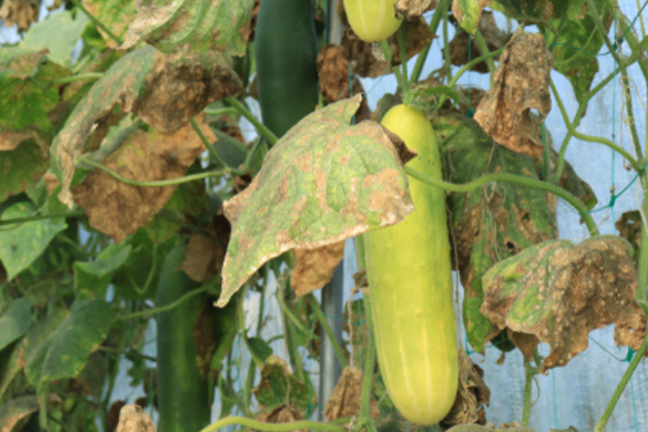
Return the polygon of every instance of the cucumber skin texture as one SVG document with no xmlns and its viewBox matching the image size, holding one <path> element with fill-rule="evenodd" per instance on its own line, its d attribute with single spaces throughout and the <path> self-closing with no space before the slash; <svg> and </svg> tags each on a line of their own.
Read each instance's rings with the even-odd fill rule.
<svg viewBox="0 0 648 432">
<path fill-rule="evenodd" d="M 344 0 L 344 4 L 350 26 L 359 38 L 367 42 L 379 42 L 388 38 L 394 34 L 400 27 L 402 19 L 396 18 L 396 13 L 394 7 L 396 0 Z"/>
<path fill-rule="evenodd" d="M 287 131 L 309 113 L 313 112 L 318 102 L 319 95 L 318 78 L 316 63 L 317 51 L 317 38 L 314 21 L 312 0 L 262 0 L 258 14 L 255 41 L 255 51 L 258 95 L 264 124 L 279 137 L 283 136 Z"/>
<path fill-rule="evenodd" d="M 431 187 L 410 178 L 409 184 L 415 210 L 401 222 L 395 225 L 370 231 L 365 236 L 365 255 L 379 366 L 389 395 L 397 408 L 406 419 L 421 425 L 434 425 L 447 415 L 454 403 L 458 385 L 457 339 L 445 198 L 444 190 Z M 408 163 L 413 168 L 438 178 L 442 178 L 440 154 L 431 125 L 422 113 L 414 108 L 399 104 L 387 113 L 382 122 L 385 127 L 400 136 L 408 146 L 420 155 Z"/>
<path fill-rule="evenodd" d="M 194 324 L 204 301 L 204 296 L 200 295 L 191 298 L 173 309 L 157 314 L 157 373 L 159 410 L 160 414 L 158 432 L 174 432 L 199 431 L 210 423 L 211 415 L 209 404 L 208 382 L 202 378 L 197 365 L 197 353 L 193 335 Z M 156 307 L 167 305 L 200 286 L 189 278 L 183 271 L 178 269 L 184 257 L 184 247 L 175 247 L 166 257 L 160 275 L 156 298 Z"/>
</svg>

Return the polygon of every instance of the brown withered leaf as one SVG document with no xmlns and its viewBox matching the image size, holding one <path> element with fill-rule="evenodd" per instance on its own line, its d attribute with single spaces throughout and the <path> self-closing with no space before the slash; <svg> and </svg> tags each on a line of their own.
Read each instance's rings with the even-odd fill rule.
<svg viewBox="0 0 648 432">
<path fill-rule="evenodd" d="M 139 405 L 125 405 L 120 412 L 119 422 L 117 426 L 116 432 L 156 432 L 156 428 L 154 423 L 147 413 Z"/>
<path fill-rule="evenodd" d="M 631 255 L 631 246 L 622 238 L 615 236 L 597 236 L 574 246 L 569 240 L 548 241 L 531 247 L 495 265 L 483 277 L 484 301 L 480 311 L 501 329 L 508 327 L 512 331 L 536 337 L 542 342 L 549 344 L 551 350 L 541 366 L 542 373 L 554 367 L 566 365 L 573 357 L 587 348 L 589 331 L 618 322 L 630 322 L 638 307 L 634 297 L 637 284 L 637 274 Z M 518 346 L 528 358 L 533 355 L 533 346 Z M 515 344 L 517 339 L 509 335 Z"/>
<path fill-rule="evenodd" d="M 474 364 L 463 348 L 459 348 L 459 385 L 455 402 L 451 410 L 445 418 L 441 421 L 441 425 L 446 428 L 461 424 L 478 424 L 482 425 L 486 424 L 486 417 L 485 406 L 490 406 L 490 391 L 483 378 L 484 372 L 478 365 Z"/>
<path fill-rule="evenodd" d="M 305 117 L 275 144 L 264 160 L 261 170 L 246 189 L 224 204 L 225 214 L 232 224 L 232 235 L 224 265 L 222 291 L 217 305 L 222 307 L 240 287 L 264 262 L 289 250 L 299 248 L 312 249 L 342 241 L 374 227 L 391 225 L 403 219 L 412 209 L 405 173 L 401 166 L 404 143 L 376 122 L 365 121 L 357 125 L 350 125 L 352 117 L 360 106 L 362 97 L 358 96 L 332 104 Z"/>
<path fill-rule="evenodd" d="M 642 344 L 645 337 L 646 327 L 646 318 L 641 308 L 636 305 L 632 305 L 632 315 L 623 319 L 616 324 L 614 338 L 617 346 L 627 346 L 636 351 L 639 349 Z"/>
<path fill-rule="evenodd" d="M 379 59 L 374 52 L 374 45 L 359 38 L 349 29 L 344 35 L 340 44 L 343 50 L 345 58 L 352 63 L 354 73 L 362 77 L 370 77 L 375 78 L 385 74 L 392 73 L 392 66 L 401 64 L 401 58 L 399 46 L 399 32 L 392 36 L 387 40 L 392 53 L 392 63 L 389 68 L 387 62 L 384 58 Z M 429 27 L 424 18 L 419 17 L 407 23 L 406 32 L 406 40 L 407 44 L 406 55 L 408 60 L 413 57 L 426 47 L 435 36 Z M 378 47 L 379 55 L 383 56 Z"/>
<path fill-rule="evenodd" d="M 94 169 L 84 181 L 73 189 L 74 201 L 86 210 L 90 224 L 95 228 L 109 235 L 118 243 L 135 232 L 153 218 L 164 206 L 175 190 L 177 186 L 149 187 L 129 185 L 118 180 L 103 170 Z M 152 128 L 149 132 L 138 130 L 131 134 L 118 149 L 105 159 L 103 164 L 127 178 L 142 181 L 153 181 L 175 179 L 182 177 L 193 162 L 204 149 L 202 142 L 193 128 L 188 125 L 172 134 L 164 135 Z M 212 143 L 216 139 L 209 128 L 203 124 L 200 128 Z"/>
<path fill-rule="evenodd" d="M 409 21 L 413 20 L 422 15 L 426 12 L 436 8 L 438 1 L 436 0 L 397 0 L 394 6 L 397 12 L 401 13 L 405 18 Z"/>
<path fill-rule="evenodd" d="M 451 63 L 456 66 L 462 66 L 466 64 L 471 60 L 484 55 L 481 51 L 472 38 L 469 33 L 461 28 L 459 28 L 452 39 L 449 44 Z M 478 28 L 482 35 L 490 51 L 498 50 L 504 46 L 505 38 L 505 33 L 499 29 L 491 11 L 483 11 L 479 23 Z M 489 71 L 486 62 L 481 62 L 471 68 L 471 70 L 482 73 L 486 73 Z M 469 47 L 469 40 L 471 45 Z"/>
<path fill-rule="evenodd" d="M 184 52 L 174 55 L 164 55 L 149 45 L 128 53 L 116 62 L 94 85 L 72 112 L 64 127 L 54 140 L 53 149 L 57 174 L 62 181 L 61 201 L 71 207 L 73 203 L 69 188 L 75 169 L 76 158 L 86 151 L 86 142 L 93 131 L 102 120 L 111 114 L 116 104 L 125 113 L 133 112 L 141 119 L 163 133 L 173 133 L 187 125 L 190 119 L 198 114 L 210 103 L 221 98 L 241 93 L 242 83 L 224 55 L 217 52 L 194 54 Z"/>
<path fill-rule="evenodd" d="M 326 103 L 332 103 L 350 97 L 349 61 L 346 58 L 342 47 L 338 45 L 328 45 L 320 49 L 317 59 L 317 65 L 320 89 Z M 366 99 L 364 99 L 359 111 L 356 115 L 356 121 L 359 122 L 369 117 L 369 107 Z M 354 75 L 352 85 L 353 95 L 364 93 L 364 90 L 358 77 Z"/>
<path fill-rule="evenodd" d="M 346 366 L 343 370 L 339 379 L 323 412 L 328 421 L 355 416 L 359 415 L 361 406 L 362 396 L 363 372 L 359 369 L 352 366 Z M 377 403 L 372 397 L 370 404 L 370 408 L 372 417 L 376 417 L 380 415 Z"/>
<path fill-rule="evenodd" d="M 340 242 L 327 245 L 314 249 L 295 249 L 295 262 L 292 274 L 291 285 L 295 290 L 297 298 L 321 288 L 330 281 L 338 264 L 343 260 L 345 241 Z"/>
<path fill-rule="evenodd" d="M 21 32 L 27 30 L 31 24 L 38 21 L 40 8 L 40 1 L 36 0 L 4 0 L 0 8 L 0 18 L 4 19 L 4 23 L 7 27 L 11 27 L 17 24 L 17 29 Z"/>
<path fill-rule="evenodd" d="M 117 400 L 112 403 L 106 416 L 105 425 L 107 432 L 115 432 L 116 429 L 119 423 L 120 411 L 127 404 L 121 400 Z"/>
<path fill-rule="evenodd" d="M 185 251 L 185 256 L 179 268 L 184 270 L 192 280 L 199 282 L 215 277 L 221 270 L 225 256 L 231 228 L 229 221 L 222 215 L 218 215 L 212 219 L 212 225 L 204 231 L 206 233 L 193 233 L 190 238 Z"/>
<path fill-rule="evenodd" d="M 638 262 L 641 243 L 641 238 L 642 220 L 641 213 L 637 210 L 623 213 L 621 217 L 616 221 L 615 226 L 618 231 L 620 236 L 626 239 L 633 247 L 635 252 L 634 257 L 635 261 Z"/>
<path fill-rule="evenodd" d="M 553 60 L 541 33 L 531 34 L 518 30 L 514 34 L 504 50 L 494 76 L 493 85 L 479 105 L 474 118 L 495 141 L 512 150 L 536 158 L 541 157 L 544 147 L 542 143 L 540 125 L 551 108 L 551 99 L 548 88 Z M 537 109 L 539 114 L 538 122 L 531 114 L 531 109 Z"/>
<path fill-rule="evenodd" d="M 259 413 L 256 419 L 265 423 L 288 423 L 298 421 L 303 419 L 299 409 L 297 407 L 290 405 L 284 405 L 279 407 L 268 413 Z M 309 432 L 309 430 L 305 429 L 295 429 L 294 432 Z"/>
</svg>

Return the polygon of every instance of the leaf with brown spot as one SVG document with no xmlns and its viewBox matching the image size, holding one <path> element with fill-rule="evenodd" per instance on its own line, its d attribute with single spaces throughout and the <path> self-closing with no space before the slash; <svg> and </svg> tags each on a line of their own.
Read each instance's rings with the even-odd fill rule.
<svg viewBox="0 0 648 432">
<path fill-rule="evenodd" d="M 557 237 L 555 214 L 548 203 L 545 192 L 505 182 L 485 186 L 467 193 L 454 193 L 449 196 L 447 202 L 450 213 L 451 237 L 454 252 L 452 256 L 459 271 L 465 294 L 463 305 L 463 316 L 468 340 L 475 350 L 483 353 L 487 342 L 501 332 L 480 310 L 483 300 L 482 276 L 492 265 L 533 245 Z M 450 114 L 437 117 L 434 125 L 441 139 L 441 146 L 448 180 L 458 184 L 467 183 L 489 173 L 506 172 L 537 179 L 535 162 L 530 158 L 497 145 L 479 126 L 474 120 L 458 114 Z"/>
<path fill-rule="evenodd" d="M 73 202 L 69 188 L 75 169 L 75 160 L 85 151 L 88 138 L 96 127 L 113 112 L 113 106 L 118 105 L 124 113 L 132 112 L 163 133 L 173 133 L 185 126 L 191 118 L 198 115 L 210 102 L 242 92 L 242 83 L 223 54 L 214 52 L 199 54 L 181 53 L 177 55 L 167 56 L 148 46 L 129 53 L 116 62 L 92 88 L 75 108 L 53 143 L 55 173 L 62 183 L 62 190 L 59 196 L 63 203 L 72 206 Z"/>
<path fill-rule="evenodd" d="M 437 5 L 438 1 L 436 0 L 397 0 L 394 6 L 397 12 L 401 13 L 409 21 L 410 21 L 422 15 L 426 12 L 434 9 Z"/>
<path fill-rule="evenodd" d="M 484 302 L 481 309 L 484 314 L 501 329 L 507 327 L 512 331 L 534 336 L 551 347 L 550 354 L 544 359 L 541 369 L 543 373 L 549 369 L 567 364 L 573 357 L 587 348 L 589 331 L 632 318 L 633 312 L 639 309 L 634 297 L 637 286 L 637 273 L 631 256 L 632 247 L 624 240 L 616 236 L 598 236 L 576 245 L 567 240 L 548 241 L 526 249 L 518 254 L 495 265 L 483 276 Z M 525 356 L 532 356 L 533 349 L 526 348 Z"/>
<path fill-rule="evenodd" d="M 492 0 L 454 0 L 452 4 L 452 13 L 459 23 L 461 27 L 471 35 L 475 33 L 484 7 L 489 6 Z"/>
<path fill-rule="evenodd" d="M 283 360 L 274 355 L 270 355 L 265 361 L 261 375 L 261 380 L 257 387 L 252 391 L 256 398 L 259 404 L 259 409 L 264 412 L 273 411 L 285 405 L 289 405 L 295 408 L 302 417 L 309 408 L 316 406 L 316 400 L 315 393 L 310 383 L 306 383 L 298 379 L 294 374 L 290 373 L 286 364 Z"/>
<path fill-rule="evenodd" d="M 116 432 L 156 432 L 156 428 L 154 423 L 143 408 L 137 405 L 127 405 L 121 408 L 118 426 L 117 424 Z"/>
<path fill-rule="evenodd" d="M 5 400 L 2 407 L 0 410 L 0 432 L 7 432 L 20 431 L 29 417 L 39 409 L 39 404 L 36 396 L 32 395 L 22 396 L 9 401 Z"/>
<path fill-rule="evenodd" d="M 478 365 L 474 364 L 463 348 L 459 349 L 459 386 L 455 402 L 450 412 L 441 422 L 442 426 L 445 428 L 461 424 L 486 424 L 486 417 L 485 406 L 490 406 L 490 391 L 483 378 L 484 372 Z"/>
<path fill-rule="evenodd" d="M 222 215 L 218 215 L 212 219 L 212 225 L 205 230 L 204 233 L 193 233 L 187 245 L 184 258 L 181 264 L 180 269 L 184 270 L 191 279 L 198 282 L 213 278 L 221 271 L 225 256 L 231 229 L 229 221 Z"/>
<path fill-rule="evenodd" d="M 344 252 L 345 240 L 340 242 L 327 245 L 314 249 L 295 249 L 295 263 L 293 269 L 291 280 L 291 286 L 295 289 L 297 298 L 298 298 L 322 287 L 332 279 L 335 270 L 344 257 Z"/>
<path fill-rule="evenodd" d="M 360 410 L 362 398 L 363 374 L 361 370 L 352 366 L 346 366 L 343 370 L 339 379 L 323 412 L 328 421 L 344 418 L 356 416 L 360 414 Z M 372 397 L 371 404 L 372 417 L 379 415 L 377 402 Z"/>
<path fill-rule="evenodd" d="M 220 51 L 228 55 L 241 56 L 245 54 L 248 38 L 250 33 L 249 29 L 254 0 L 172 0 L 161 2 L 154 0 L 139 0 L 137 4 L 137 16 L 130 25 L 121 49 L 128 49 L 143 41 L 155 46 L 161 51 L 167 53 L 175 53 L 187 47 L 193 52 Z"/>
<path fill-rule="evenodd" d="M 82 183 L 73 189 L 74 201 L 85 209 L 91 225 L 98 230 L 109 235 L 118 243 L 134 233 L 152 219 L 171 197 L 177 186 L 153 187 L 136 186 L 123 183 L 103 170 L 95 169 Z M 109 168 L 130 179 L 152 181 L 175 179 L 182 177 L 189 167 L 204 149 L 202 142 L 193 128 L 188 125 L 172 134 L 163 135 L 152 127 L 148 133 L 138 129 L 129 136 L 119 149 L 106 158 L 103 163 Z M 213 135 L 207 126 L 202 125 L 201 129 L 208 138 L 213 140 Z"/>
<path fill-rule="evenodd" d="M 101 17 L 101 22 L 115 35 L 122 39 L 126 34 L 137 13 L 136 2 L 132 0 L 83 0 L 83 4 L 94 17 Z M 111 37 L 107 36 L 99 26 L 97 30 L 101 34 L 108 47 L 114 49 L 118 47 L 118 43 L 114 41 Z"/>
<path fill-rule="evenodd" d="M 284 423 L 290 423 L 304 419 L 297 407 L 290 405 L 283 405 L 276 408 L 268 413 L 259 413 L 257 416 L 257 420 L 267 423 L 277 424 Z M 309 429 L 295 429 L 294 432 L 309 432 Z"/>
<path fill-rule="evenodd" d="M 495 73 L 492 87 L 486 94 L 479 105 L 474 118 L 493 139 L 508 148 L 535 158 L 540 158 L 544 149 L 540 127 L 551 107 L 551 99 L 548 89 L 553 59 L 547 48 L 544 37 L 540 34 L 531 34 L 518 30 L 514 34 L 501 55 L 500 61 Z M 531 114 L 531 109 L 537 109 L 540 117 L 537 121 Z"/>
<path fill-rule="evenodd" d="M 383 127 L 375 122 L 367 121 L 351 126 L 350 121 L 362 102 L 359 95 L 351 99 L 332 104 L 305 117 L 276 143 L 267 155 L 260 171 L 248 188 L 224 204 L 225 214 L 232 224 L 232 235 L 223 269 L 223 286 L 218 305 L 222 307 L 247 279 L 267 261 L 291 249 L 300 248 L 312 249 L 339 242 L 376 227 L 392 225 L 403 219 L 413 208 L 406 178 L 395 144 L 397 137 L 388 135 Z"/>
<path fill-rule="evenodd" d="M 20 32 L 27 30 L 32 24 L 38 21 L 40 9 L 40 2 L 33 0 L 4 0 L 0 8 L 0 16 L 4 21 L 4 25 L 11 27 L 17 24 L 17 30 Z"/>
<path fill-rule="evenodd" d="M 449 44 L 451 63 L 456 66 L 462 66 L 466 64 L 471 60 L 484 55 L 481 51 L 470 34 L 462 29 L 458 29 L 453 38 Z M 478 28 L 482 35 L 486 43 L 490 52 L 503 48 L 505 41 L 505 33 L 499 29 L 491 11 L 483 11 L 480 18 Z M 472 66 L 471 70 L 482 73 L 488 73 L 489 69 L 485 61 Z"/>
<path fill-rule="evenodd" d="M 633 247 L 635 252 L 633 257 L 638 264 L 641 244 L 642 217 L 640 211 L 636 210 L 623 213 L 621 217 L 616 221 L 615 226 L 618 231 L 620 236 L 627 240 Z"/>
<path fill-rule="evenodd" d="M 362 77 L 370 77 L 375 78 L 383 75 L 392 73 L 392 66 L 401 64 L 401 58 L 399 46 L 399 40 L 400 36 L 398 32 L 387 40 L 392 53 L 392 63 L 390 67 L 384 58 L 380 59 L 375 56 L 373 44 L 362 40 L 353 34 L 350 29 L 344 33 L 340 46 L 343 48 L 345 58 L 352 63 L 354 73 Z M 408 60 L 412 58 L 427 46 L 435 36 L 432 32 L 429 26 L 423 17 L 420 17 L 408 22 L 406 28 L 406 56 Z"/>
</svg>

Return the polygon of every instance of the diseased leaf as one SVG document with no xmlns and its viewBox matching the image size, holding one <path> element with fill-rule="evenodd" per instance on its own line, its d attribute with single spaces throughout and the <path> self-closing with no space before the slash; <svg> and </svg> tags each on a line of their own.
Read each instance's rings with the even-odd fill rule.
<svg viewBox="0 0 648 432">
<path fill-rule="evenodd" d="M 220 130 L 212 128 L 212 131 L 218 140 L 212 144 L 213 148 L 223 161 L 228 167 L 237 169 L 245 162 L 247 155 L 247 148 L 242 142 L 228 134 L 223 132 Z"/>
<path fill-rule="evenodd" d="M 11 27 L 17 24 L 17 29 L 21 32 L 27 30 L 31 25 L 33 23 L 38 21 L 40 8 L 40 3 L 32 0 L 4 0 L 0 8 L 0 17 L 5 21 L 4 23 L 7 27 Z"/>
<path fill-rule="evenodd" d="M 469 34 L 462 29 L 458 29 L 453 38 L 449 44 L 451 63 L 456 66 L 462 66 L 466 64 L 470 61 L 483 55 L 480 49 Z M 480 18 L 478 28 L 486 43 L 489 51 L 493 51 L 501 49 L 504 45 L 506 36 L 504 32 L 499 29 L 491 11 L 483 11 Z M 472 66 L 471 70 L 483 73 L 490 72 L 485 61 Z"/>
<path fill-rule="evenodd" d="M 49 159 L 48 154 L 44 152 L 40 145 L 27 134 L 18 134 L 10 132 L 7 133 L 0 131 L 0 175 L 3 179 L 0 183 L 0 203 L 9 197 L 25 191 L 37 183 L 49 167 Z M 11 143 L 7 143 L 8 135 L 19 139 Z M 4 143 L 10 147 L 15 144 L 15 147 L 4 149 L 2 147 Z"/>
<path fill-rule="evenodd" d="M 101 17 L 101 22 L 115 35 L 120 38 L 124 37 L 128 29 L 135 17 L 137 12 L 136 7 L 136 2 L 132 0 L 83 0 L 83 4 L 94 17 Z M 109 48 L 115 49 L 119 46 L 112 38 L 108 36 L 99 28 L 97 29 Z"/>
<path fill-rule="evenodd" d="M 84 13 L 77 12 L 74 18 L 72 12 L 64 10 L 59 12 L 48 15 L 47 18 L 31 26 L 25 35 L 20 45 L 23 48 L 36 51 L 46 49 L 48 52 L 47 57 L 52 61 L 63 66 L 71 66 L 72 54 L 85 28 L 90 21 Z"/>
<path fill-rule="evenodd" d="M 131 251 L 131 246 L 126 244 L 112 244 L 102 251 L 95 261 L 84 262 L 76 261 L 73 266 L 74 274 L 74 283 L 78 298 L 105 298 L 107 289 L 116 270 L 121 267 L 128 258 Z"/>
<path fill-rule="evenodd" d="M 75 377 L 84 367 L 88 361 L 88 357 L 104 340 L 114 321 L 115 313 L 111 305 L 101 299 L 76 300 L 67 318 L 56 330 L 51 337 L 51 341 L 44 360 L 40 382 L 44 383 L 49 381 Z"/>
<path fill-rule="evenodd" d="M 185 250 L 185 256 L 181 264 L 180 269 L 184 270 L 191 279 L 198 282 L 213 278 L 221 271 L 225 257 L 231 229 L 229 221 L 222 215 L 218 215 L 212 219 L 212 224 L 202 233 L 196 233 L 192 234 Z"/>
<path fill-rule="evenodd" d="M 483 352 L 487 342 L 498 334 L 499 330 L 480 311 L 483 300 L 482 276 L 493 264 L 533 245 L 557 237 L 556 220 L 544 192 L 504 182 L 485 186 L 467 193 L 453 193 L 448 197 L 454 254 L 459 260 L 455 264 L 459 270 L 465 293 L 463 308 L 463 316 L 468 340 L 477 352 Z M 457 114 L 440 116 L 434 125 L 440 136 L 444 161 L 449 179 L 455 183 L 467 183 L 489 173 L 508 172 L 537 179 L 535 163 L 532 159 L 498 145 L 484 132 L 474 120 Z"/>
<path fill-rule="evenodd" d="M 0 260 L 6 270 L 8 279 L 10 280 L 27 268 L 43 253 L 53 238 L 68 227 L 63 218 L 27 222 L 7 227 L 0 231 Z M 34 215 L 36 210 L 30 202 L 20 202 L 11 206 L 2 213 L 0 220 L 6 220 Z"/>
<path fill-rule="evenodd" d="M 420 16 L 424 13 L 433 9 L 436 8 L 438 1 L 436 0 L 396 0 L 394 7 L 396 11 L 404 15 L 404 16 L 408 21 Z"/>
<path fill-rule="evenodd" d="M 491 5 L 492 9 L 502 12 L 509 18 L 521 21 L 529 22 L 533 23 L 538 22 L 547 22 L 552 16 L 554 12 L 554 4 L 567 3 L 574 3 L 573 0 L 568 1 L 560 0 L 494 0 Z"/>
<path fill-rule="evenodd" d="M 310 385 L 301 381 L 294 375 L 290 373 L 284 361 L 274 355 L 270 355 L 266 360 L 261 375 L 261 381 L 253 392 L 259 404 L 259 410 L 266 412 L 270 412 L 287 404 L 296 408 L 302 416 L 306 413 L 308 409 L 316 406 L 315 390 Z"/>
<path fill-rule="evenodd" d="M 530 34 L 518 29 L 514 34 L 504 50 L 494 76 L 493 86 L 488 91 L 480 103 L 474 118 L 493 139 L 508 148 L 535 158 L 541 157 L 544 148 L 541 137 L 540 125 L 551 108 L 551 99 L 548 89 L 552 64 L 551 55 L 547 49 L 544 38 L 541 34 Z M 537 109 L 540 117 L 537 121 L 531 114 L 531 109 Z"/>
<path fill-rule="evenodd" d="M 31 323 L 31 302 L 27 297 L 22 297 L 11 301 L 6 309 L 0 315 L 0 329 L 3 329 L 0 333 L 0 352 L 10 344 L 23 336 L 29 330 Z"/>
<path fill-rule="evenodd" d="M 470 34 L 473 35 L 478 27 L 483 7 L 489 6 L 492 0 L 454 0 L 452 4 L 452 10 L 453 14 L 463 29 Z"/>
<path fill-rule="evenodd" d="M 260 337 L 256 337 L 247 338 L 247 345 L 254 359 L 259 361 L 264 362 L 273 354 L 273 350 L 270 346 L 265 340 Z"/>
<path fill-rule="evenodd" d="M 4 371 L 0 380 L 0 399 L 2 397 L 18 372 L 26 368 L 29 362 L 37 360 L 36 357 L 32 358 L 32 355 L 44 345 L 49 344 L 48 339 L 51 335 L 65 319 L 68 315 L 68 311 L 62 308 L 58 308 L 45 318 L 35 323 L 26 335 L 15 345 L 7 362 L 8 367 Z M 34 381 L 30 380 L 33 383 L 38 383 L 38 378 Z M 40 368 L 38 368 L 38 377 L 40 373 Z M 28 380 L 31 375 L 28 374 Z"/>
<path fill-rule="evenodd" d="M 229 55 L 240 56 L 245 54 L 249 32 L 250 21 L 254 0 L 143 0 L 137 2 L 137 16 L 129 26 L 122 49 L 129 49 L 142 40 L 157 47 L 161 51 L 167 53 L 175 53 L 188 46 L 192 52 L 221 51 Z"/>
<path fill-rule="evenodd" d="M 376 123 L 367 121 L 355 126 L 349 125 L 362 100 L 359 95 L 351 99 L 332 104 L 304 118 L 276 143 L 265 159 L 262 169 L 247 189 L 225 203 L 225 214 L 232 224 L 232 234 L 223 270 L 223 288 L 217 305 L 222 307 L 239 288 L 264 262 L 293 248 L 315 248 L 339 242 L 375 227 L 391 225 L 403 219 L 413 208 L 396 143 L 402 151 L 404 144 Z"/>
<path fill-rule="evenodd" d="M 126 405 L 121 408 L 119 416 L 119 421 L 115 432 L 156 432 L 156 428 L 154 423 L 145 410 L 138 405 Z"/>
<path fill-rule="evenodd" d="M 19 431 L 29 417 L 39 409 L 39 404 L 36 396 L 30 395 L 26 396 L 22 396 L 6 402 L 0 409 L 0 431 L 5 432 L 10 432 Z"/>
<path fill-rule="evenodd" d="M 240 80 L 223 55 L 219 53 L 192 54 L 182 53 L 172 56 L 166 56 L 148 46 L 131 52 L 118 60 L 92 88 L 75 108 L 62 130 L 54 140 L 53 147 L 55 158 L 53 165 L 63 187 L 59 196 L 62 202 L 70 206 L 74 203 L 69 189 L 75 169 L 76 160 L 86 149 L 86 143 L 94 128 L 113 112 L 113 108 L 116 104 L 126 113 L 132 112 L 162 133 L 175 133 L 188 124 L 189 119 L 201 112 L 205 106 L 218 99 L 236 94 L 243 89 Z"/>
<path fill-rule="evenodd" d="M 638 308 L 634 296 L 637 285 L 637 275 L 631 255 L 633 249 L 625 240 L 615 236 L 598 236 L 576 245 L 567 240 L 548 241 L 529 248 L 495 265 L 483 277 L 484 296 L 483 313 L 501 329 L 508 327 L 511 339 L 529 359 L 533 354 L 534 344 L 521 347 L 515 337 L 511 337 L 511 331 L 547 344 L 551 347 L 551 352 L 544 360 L 541 368 L 542 372 L 557 366 L 564 366 L 576 355 L 587 348 L 589 331 L 632 317 Z"/>
<path fill-rule="evenodd" d="M 615 226 L 618 231 L 620 236 L 628 241 L 632 246 L 634 250 L 634 259 L 638 264 L 641 245 L 642 215 L 638 210 L 633 211 L 624 212 L 621 217 L 616 221 Z"/>
<path fill-rule="evenodd" d="M 257 420 L 267 423 L 279 424 L 280 423 L 288 423 L 302 420 L 304 416 L 297 407 L 290 405 L 281 405 L 268 413 L 262 412 L 257 416 Z M 297 429 L 293 432 L 309 432 L 309 429 Z"/>
<path fill-rule="evenodd" d="M 130 185 L 122 182 L 103 170 L 95 169 L 82 183 L 73 189 L 74 201 L 86 210 L 90 224 L 95 228 L 109 235 L 118 243 L 134 233 L 152 219 L 165 205 L 178 186 L 150 187 Z M 192 126 L 188 125 L 174 133 L 165 135 L 152 128 L 147 132 L 139 130 L 131 134 L 119 149 L 106 158 L 104 163 L 107 167 L 132 180 L 149 181 L 176 179 L 182 177 L 204 149 L 202 141 Z M 208 137 L 213 139 L 211 132 L 206 126 L 202 125 L 202 131 Z"/>
<path fill-rule="evenodd" d="M 644 341 L 646 329 L 646 318 L 641 308 L 635 304 L 629 308 L 631 311 L 630 317 L 624 317 L 616 323 L 614 335 L 614 339 L 617 346 L 626 346 L 637 352 Z"/>
<path fill-rule="evenodd" d="M 456 398 L 453 407 L 446 417 L 440 423 L 446 428 L 461 424 L 486 424 L 486 417 L 485 406 L 490 406 L 490 391 L 483 378 L 484 373 L 482 369 L 472 361 L 463 348 L 458 350 L 459 358 L 459 385 Z"/>
<path fill-rule="evenodd" d="M 314 249 L 295 249 L 295 263 L 293 269 L 291 280 L 291 285 L 295 290 L 297 298 L 321 288 L 330 281 L 333 276 L 335 270 L 344 257 L 344 252 L 345 240 Z"/>
<path fill-rule="evenodd" d="M 363 374 L 361 370 L 352 366 L 346 366 L 343 370 L 330 398 L 327 402 L 323 413 L 328 421 L 336 420 L 336 419 L 356 416 L 360 414 L 360 410 L 362 395 Z M 372 400 L 373 409 L 377 409 L 376 401 Z"/>
</svg>

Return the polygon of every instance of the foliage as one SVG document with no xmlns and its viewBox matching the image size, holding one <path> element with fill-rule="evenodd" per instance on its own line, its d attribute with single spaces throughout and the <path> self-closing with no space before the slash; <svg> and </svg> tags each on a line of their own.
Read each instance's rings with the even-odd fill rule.
<svg viewBox="0 0 648 432">
<path fill-rule="evenodd" d="M 112 401 L 119 369 L 126 364 L 133 386 L 142 385 L 148 396 L 137 403 L 155 410 L 161 395 L 157 386 L 157 360 L 171 351 L 148 355 L 145 332 L 163 313 L 202 298 L 198 312 L 182 317 L 192 336 L 182 341 L 197 349 L 173 353 L 196 369 L 210 390 L 204 406 L 221 397 L 221 415 L 207 430 L 233 423 L 257 430 L 272 422 L 274 430 L 403 431 L 410 427 L 388 397 L 378 369 L 374 377 L 373 328 L 367 296 L 351 301 L 344 317 L 348 343 L 334 348 L 345 371 L 331 401 L 317 401 L 305 361 L 319 361 L 319 344 L 333 332 L 311 291 L 327 283 L 340 260 L 345 240 L 353 238 L 362 252 L 363 232 L 398 223 L 412 211 L 411 181 L 446 189 L 453 262 L 465 290 L 463 318 L 468 340 L 478 352 L 491 342 L 505 351 L 520 349 L 526 356 L 525 408 L 519 432 L 528 430 L 533 375 L 564 364 L 586 348 L 590 330 L 616 322 L 615 340 L 638 350 L 595 430 L 603 432 L 620 394 L 648 348 L 644 313 L 648 299 L 648 189 L 645 140 L 631 121 L 634 153 L 605 138 L 585 135 L 575 130 L 594 95 L 617 77 L 599 75 L 600 57 L 613 58 L 622 78 L 636 61 L 648 81 L 645 45 L 614 0 L 468 0 L 398 0 L 394 5 L 407 24 L 382 45 L 382 54 L 347 30 L 339 44 L 324 46 L 332 32 L 321 0 L 304 22 L 318 36 L 321 56 L 298 59 L 319 77 L 320 99 L 295 126 L 279 138 L 251 112 L 256 95 L 255 28 L 260 2 L 251 0 L 68 0 L 39 20 L 39 1 L 3 0 L 0 11 L 5 26 L 17 25 L 21 42 L 0 47 L 0 430 L 125 430 L 132 421 L 152 431 L 154 425 L 142 408 L 128 407 L 118 414 L 125 401 Z M 563 157 L 572 136 L 621 151 L 638 177 L 646 205 L 616 222 L 623 237 L 600 236 L 590 213 L 597 199 Z M 444 164 L 444 181 L 406 165 L 416 155 L 377 122 L 391 106 L 404 102 L 426 113 L 438 136 Z M 479 368 L 466 357 L 461 362 L 459 393 L 449 419 L 421 431 L 483 431 L 488 392 Z M 578 210 L 593 237 L 576 245 L 557 238 L 557 196 Z M 244 313 L 252 294 L 260 297 L 261 311 L 276 298 L 287 357 L 283 360 L 263 331 L 269 317 L 262 312 L 255 321 Z M 394 74 L 399 82 L 397 94 L 385 96 L 374 113 L 369 112 L 358 77 Z M 191 281 L 196 288 L 165 305 L 155 299 L 170 270 Z M 550 133 L 542 121 L 556 103 L 571 132 L 554 151 Z M 578 108 L 571 121 L 558 92 L 550 94 L 552 70 L 570 81 Z M 438 34 L 446 63 L 423 80 L 420 72 Z M 456 85 L 467 71 L 491 74 L 489 91 Z M 492 14 L 502 13 L 519 29 L 512 35 L 498 28 Z M 172 270 L 164 261 L 178 245 L 184 253 Z M 317 404 L 327 412 L 329 423 L 309 421 Z M 252 140 L 239 127 L 244 117 L 260 135 Z M 550 344 L 552 352 L 542 359 L 534 348 L 541 341 Z M 266 76 L 285 89 L 292 85 L 284 76 Z M 442 23 L 457 29 L 453 42 L 440 29 Z M 419 54 L 413 71 L 402 61 Z M 363 272 L 358 273 L 356 292 L 364 291 Z M 608 37 L 613 21 L 619 25 L 613 41 Z M 631 103 L 624 104 L 628 119 L 635 116 Z M 433 10 L 430 25 L 420 16 Z M 268 289 L 275 280 L 276 296 Z"/>
</svg>

